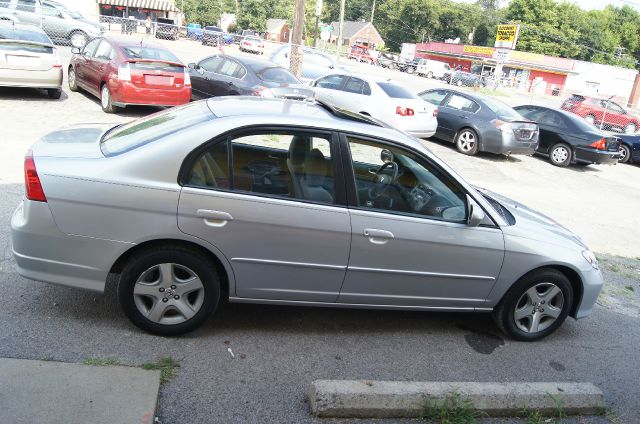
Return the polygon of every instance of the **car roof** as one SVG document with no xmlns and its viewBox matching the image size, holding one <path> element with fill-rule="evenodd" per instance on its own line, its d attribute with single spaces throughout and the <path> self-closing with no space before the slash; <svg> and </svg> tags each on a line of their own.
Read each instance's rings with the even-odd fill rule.
<svg viewBox="0 0 640 424">
<path fill-rule="evenodd" d="M 159 43 L 145 39 L 141 39 L 139 42 L 134 39 L 108 35 L 108 36 L 101 37 L 115 45 L 115 46 L 122 47 L 138 46 L 147 47 L 160 48 L 158 49 L 168 50 L 166 47 Z"/>
<path fill-rule="evenodd" d="M 224 56 L 234 59 L 243 64 L 251 66 L 256 65 L 260 65 L 264 67 L 281 67 L 281 66 L 269 60 L 255 57 L 242 55 L 243 56 L 237 55 L 219 55 Z M 217 55 L 212 55 L 215 56 Z"/>
<path fill-rule="evenodd" d="M 35 25 L 31 24 L 12 21 L 1 19 L 0 24 L 5 28 L 13 28 L 19 30 L 23 30 L 35 32 L 43 34 L 46 34 L 41 28 Z"/>
</svg>

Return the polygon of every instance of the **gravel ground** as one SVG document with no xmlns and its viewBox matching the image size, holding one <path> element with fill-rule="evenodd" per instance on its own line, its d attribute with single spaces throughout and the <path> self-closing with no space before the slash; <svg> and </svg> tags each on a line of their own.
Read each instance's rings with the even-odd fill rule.
<svg viewBox="0 0 640 424">
<path fill-rule="evenodd" d="M 474 183 L 515 198 L 552 216 L 583 236 L 599 254 L 607 285 L 592 316 L 578 322 L 571 320 L 546 340 L 531 344 L 504 339 L 486 315 L 321 309 L 227 304 L 201 329 L 185 337 L 162 338 L 144 334 L 129 323 L 119 310 L 112 286 L 102 295 L 22 279 L 14 270 L 9 241 L 9 217 L 22 196 L 22 158 L 28 146 L 47 131 L 64 124 L 126 120 L 151 113 L 151 108 L 133 108 L 120 115 L 103 114 L 96 100 L 85 94 L 65 92 L 61 101 L 50 101 L 34 90 L 0 90 L 0 283 L 3 305 L 0 311 L 0 356 L 6 357 L 81 362 L 88 358 L 114 358 L 135 365 L 165 357 L 175 358 L 181 365 L 176 377 L 160 389 L 159 420 L 163 423 L 237 423 L 326 422 L 312 419 L 303 396 L 311 381 L 318 378 L 459 381 L 590 381 L 602 388 L 614 414 L 624 423 L 640 422 L 638 405 L 640 370 L 638 315 L 640 214 L 630 212 L 640 210 L 640 196 L 637 185 L 640 167 L 626 165 L 560 169 L 537 157 L 461 156 L 445 143 L 426 141 L 427 145 Z M 186 63 L 215 51 L 182 41 L 170 44 Z M 393 73 L 416 90 L 440 84 L 423 78 Z M 583 417 L 578 422 L 600 422 L 604 419 Z M 388 72 L 377 68 L 369 72 Z"/>
</svg>

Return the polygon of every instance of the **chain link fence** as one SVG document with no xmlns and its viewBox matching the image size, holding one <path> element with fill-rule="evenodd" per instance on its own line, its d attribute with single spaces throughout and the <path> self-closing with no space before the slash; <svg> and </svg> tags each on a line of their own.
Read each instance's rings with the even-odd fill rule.
<svg viewBox="0 0 640 424">
<path fill-rule="evenodd" d="M 629 134 L 635 134 L 640 128 L 640 118 L 634 115 L 619 104 L 614 97 L 601 98 L 577 94 L 573 94 L 562 103 L 561 108 L 582 117 L 586 122 L 601 130 Z"/>
</svg>

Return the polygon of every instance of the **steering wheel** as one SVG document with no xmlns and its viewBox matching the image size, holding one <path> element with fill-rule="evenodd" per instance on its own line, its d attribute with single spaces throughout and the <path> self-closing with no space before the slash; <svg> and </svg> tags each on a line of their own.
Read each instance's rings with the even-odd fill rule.
<svg viewBox="0 0 640 424">
<path fill-rule="evenodd" d="M 385 194 L 389 186 L 397 179 L 399 171 L 398 164 L 392 161 L 389 161 L 380 166 L 376 172 L 373 181 L 375 184 L 371 189 L 370 187 L 368 194 L 370 199 L 376 199 Z M 383 172 L 388 168 L 392 168 L 392 176 L 387 175 Z"/>
</svg>

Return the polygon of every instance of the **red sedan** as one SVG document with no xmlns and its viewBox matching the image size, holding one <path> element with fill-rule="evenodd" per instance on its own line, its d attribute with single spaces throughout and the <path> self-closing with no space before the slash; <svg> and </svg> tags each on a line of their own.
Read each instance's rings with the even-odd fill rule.
<svg viewBox="0 0 640 424">
<path fill-rule="evenodd" d="M 175 55 L 161 45 L 146 41 L 139 42 L 111 37 L 100 37 L 92 40 L 82 48 L 74 48 L 68 71 L 69 89 L 76 92 L 81 88 L 100 98 L 103 110 L 108 113 L 114 112 L 117 108 L 133 105 L 173 106 L 188 103 L 191 97 L 191 81 L 186 68 Z"/>
<path fill-rule="evenodd" d="M 640 126 L 640 120 L 634 116 L 630 114 L 622 107 L 610 99 L 602 99 L 575 94 L 562 103 L 561 109 L 574 113 L 586 120 L 589 123 L 605 130 L 621 132 L 628 134 L 636 133 Z"/>
</svg>

